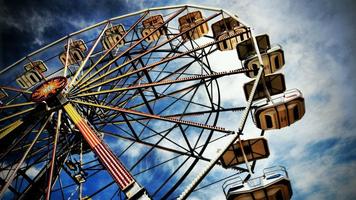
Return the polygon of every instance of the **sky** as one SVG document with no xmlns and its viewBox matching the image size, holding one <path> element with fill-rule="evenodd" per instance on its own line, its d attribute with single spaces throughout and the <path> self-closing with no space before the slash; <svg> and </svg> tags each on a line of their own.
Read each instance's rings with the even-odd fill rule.
<svg viewBox="0 0 356 200">
<path fill-rule="evenodd" d="M 125 1 L 104 0 L 99 2 L 91 0 L 85 1 L 13 1 L 0 0 L 0 70 L 35 50 L 49 43 L 70 33 L 106 19 L 146 8 L 166 5 L 189 4 L 203 5 L 225 9 L 237 15 L 251 26 L 257 34 L 268 33 L 272 43 L 279 43 L 285 51 L 286 65 L 284 72 L 286 80 L 287 88 L 299 88 L 304 95 L 306 103 L 306 113 L 302 120 L 289 128 L 266 132 L 266 137 L 270 143 L 271 157 L 257 164 L 259 168 L 277 163 L 286 166 L 292 181 L 293 193 L 293 199 L 356 199 L 356 173 L 356 141 L 355 132 L 356 128 L 355 95 L 356 77 L 355 55 L 356 51 L 355 29 L 354 24 L 356 4 L 351 0 L 334 1 L 320 0 L 309 1 L 305 0 L 294 1 L 280 0 L 265 1 L 261 0 L 250 1 L 246 0 L 234 1 L 211 0 L 201 1 L 141 1 L 137 0 Z M 228 101 L 234 102 L 238 96 L 228 90 L 228 84 L 221 94 Z M 191 199 L 207 199 L 207 197 L 217 198 L 213 189 L 210 194 L 193 194 Z"/>
</svg>

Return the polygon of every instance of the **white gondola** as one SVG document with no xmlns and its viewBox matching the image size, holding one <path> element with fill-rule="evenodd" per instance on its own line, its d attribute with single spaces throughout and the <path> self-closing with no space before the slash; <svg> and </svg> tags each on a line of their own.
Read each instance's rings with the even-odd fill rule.
<svg viewBox="0 0 356 200">
<path fill-rule="evenodd" d="M 185 43 L 188 39 L 194 40 L 199 38 L 208 33 L 209 29 L 207 21 L 194 28 L 191 28 L 198 24 L 204 21 L 204 19 L 201 12 L 199 11 L 194 11 L 183 16 L 178 19 L 179 23 L 179 29 L 180 33 L 189 30 L 189 31 L 182 35 L 182 38 Z"/>
<path fill-rule="evenodd" d="M 293 89 L 285 92 L 281 95 L 274 96 L 271 101 L 266 104 L 265 100 L 261 100 L 255 103 L 257 107 L 254 112 L 254 119 L 257 127 L 263 130 L 275 129 L 279 129 L 290 125 L 301 119 L 304 115 L 305 111 L 305 106 L 304 99 L 301 92 L 297 89 Z M 262 103 L 264 105 L 258 105 Z"/>
<path fill-rule="evenodd" d="M 69 52 L 68 65 L 79 64 L 85 58 L 84 54 L 87 49 L 87 47 L 83 40 L 79 39 L 81 40 L 76 40 L 72 42 L 71 41 Z M 65 65 L 66 61 L 66 57 L 68 45 L 65 45 L 64 47 L 64 51 L 60 54 L 59 58 L 62 64 Z"/>
<path fill-rule="evenodd" d="M 285 79 L 283 74 L 279 73 L 278 74 L 274 74 L 266 75 L 264 78 L 267 89 L 270 95 L 277 95 L 285 92 L 286 88 Z M 254 102 L 256 100 L 262 99 L 267 97 L 263 85 L 262 81 L 260 81 L 257 86 L 255 94 L 253 98 Z M 245 83 L 243 87 L 245 95 L 246 100 L 248 100 L 255 80 L 252 80 L 252 81 Z"/>
<path fill-rule="evenodd" d="M 236 47 L 239 59 L 242 61 L 243 60 L 245 60 L 251 57 L 256 55 L 256 52 L 254 46 L 253 40 L 254 39 L 250 38 L 239 43 Z M 270 49 L 270 43 L 269 38 L 267 34 L 262 35 L 256 36 L 256 40 L 259 48 L 260 53 L 263 53 L 268 52 L 266 51 Z"/>
<path fill-rule="evenodd" d="M 267 51 L 266 53 L 262 53 L 261 55 L 263 63 L 264 71 L 265 75 L 271 74 L 282 68 L 285 64 L 284 53 L 281 47 L 281 46 L 278 45 L 268 50 Z M 259 60 L 256 54 L 255 56 L 251 57 L 244 61 L 244 67 L 248 69 L 255 70 L 252 72 L 247 72 L 246 75 L 251 78 L 254 78 L 257 74 L 259 64 Z"/>
<path fill-rule="evenodd" d="M 236 35 L 236 36 L 218 43 L 217 46 L 220 51 L 232 50 L 235 49 L 237 44 L 249 38 L 250 38 L 251 34 L 249 30 L 245 26 L 241 24 L 235 19 L 231 17 L 227 17 L 229 18 L 224 18 L 218 21 L 213 24 L 212 25 L 213 36 L 215 40 L 218 40 L 226 38 L 231 36 Z"/>
<path fill-rule="evenodd" d="M 102 44 L 105 50 L 107 50 L 114 46 L 116 43 L 116 48 L 122 47 L 125 43 L 125 41 L 123 37 L 125 33 L 125 30 L 123 25 L 119 24 L 111 27 L 104 31 L 104 37 L 102 41 Z"/>
<path fill-rule="evenodd" d="M 242 152 L 242 148 L 243 148 L 243 150 L 245 154 L 248 161 L 252 161 L 261 159 L 266 158 L 270 155 L 268 147 L 267 141 L 265 138 L 261 137 L 260 138 L 256 138 L 252 139 L 244 140 L 241 141 L 242 145 L 241 149 L 241 146 L 239 141 L 238 141 L 230 146 L 220 159 L 221 163 L 224 168 L 227 168 L 235 166 L 241 164 L 245 162 Z"/>
<path fill-rule="evenodd" d="M 244 183 L 240 177 L 227 180 L 223 185 L 223 189 L 227 200 L 290 200 L 293 194 L 289 177 L 287 172 L 285 168 L 280 166 L 276 166 L 278 167 L 265 168 L 263 176 L 258 177 L 250 179 Z"/>
<path fill-rule="evenodd" d="M 159 40 L 160 36 L 165 35 L 166 35 L 167 29 L 165 26 L 156 31 L 152 34 L 152 32 L 163 24 L 164 24 L 164 20 L 162 15 L 154 15 L 156 16 L 152 16 L 146 19 L 142 22 L 143 28 L 142 33 L 141 33 L 144 38 L 146 36 L 150 34 L 152 35 L 148 36 L 145 40 L 147 41 L 145 42 L 151 43 L 151 42 Z"/>
</svg>

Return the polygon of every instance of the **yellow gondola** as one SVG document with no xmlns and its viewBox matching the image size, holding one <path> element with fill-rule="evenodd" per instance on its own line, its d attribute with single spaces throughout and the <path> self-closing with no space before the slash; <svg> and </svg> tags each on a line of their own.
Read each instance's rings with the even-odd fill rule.
<svg viewBox="0 0 356 200">
<path fill-rule="evenodd" d="M 250 31 L 245 26 L 241 24 L 235 19 L 231 17 L 227 17 L 229 18 L 224 18 L 218 21 L 213 24 L 212 25 L 213 36 L 215 40 L 218 40 L 223 39 L 230 36 L 236 35 L 236 36 L 226 40 L 218 43 L 217 46 L 220 51 L 232 50 L 235 49 L 237 44 L 251 37 Z"/>
<path fill-rule="evenodd" d="M 41 60 L 35 60 L 37 61 L 32 61 L 24 65 L 25 70 L 28 71 L 34 69 L 38 70 L 36 71 L 44 72 L 48 70 L 48 69 L 45 63 Z"/>
<path fill-rule="evenodd" d="M 267 141 L 265 138 L 261 137 L 262 138 L 256 138 L 247 140 L 243 140 L 241 141 L 244 152 L 248 161 L 252 161 L 261 159 L 266 158 L 270 155 L 269 151 Z M 237 141 L 237 142 L 231 145 L 228 149 L 222 156 L 220 159 L 221 163 L 223 167 L 227 168 L 241 164 L 245 162 L 244 159 L 239 141 Z"/>
<path fill-rule="evenodd" d="M 284 80 L 284 75 L 280 73 L 276 74 L 274 74 L 266 75 L 264 78 L 267 89 L 270 95 L 277 95 L 285 92 L 286 88 L 285 79 Z M 253 98 L 254 102 L 256 100 L 262 99 L 267 97 L 265 91 L 262 81 L 260 81 L 257 86 L 257 88 L 255 94 Z M 248 100 L 255 80 L 252 80 L 252 81 L 245 83 L 243 87 L 245 95 L 246 100 Z"/>
<path fill-rule="evenodd" d="M 194 26 L 204 21 L 204 19 L 201 12 L 199 11 L 194 11 L 183 16 L 178 19 L 179 23 L 179 29 L 180 33 L 189 30 L 189 31 L 182 35 L 182 38 L 185 43 L 188 39 L 190 39 L 194 40 L 199 38 L 208 33 L 209 29 L 207 21 L 194 28 L 191 28 Z"/>
<path fill-rule="evenodd" d="M 255 104 L 259 107 L 254 111 L 254 119 L 258 128 L 265 130 L 274 129 L 279 129 L 290 125 L 294 123 L 302 118 L 305 112 L 305 106 L 304 99 L 301 92 L 296 89 L 285 91 L 282 96 L 278 96 L 271 100 L 274 102 L 270 102 L 264 105 L 258 106 L 259 102 Z"/>
<path fill-rule="evenodd" d="M 25 72 L 21 75 L 16 78 L 16 81 L 19 86 L 24 89 L 27 89 L 39 83 L 43 80 L 43 73 L 47 71 L 48 69 L 44 62 L 41 60 L 37 60 L 28 63 L 24 65 Z"/>
<path fill-rule="evenodd" d="M 143 37 L 148 36 L 146 35 L 152 34 L 146 38 L 146 42 L 150 43 L 159 39 L 161 35 L 166 35 L 166 29 L 168 29 L 164 26 L 158 30 L 151 34 L 152 32 L 163 24 L 164 24 L 164 20 L 162 15 L 154 15 L 156 16 L 152 16 L 146 19 L 142 22 L 143 28 L 142 33 L 141 33 Z"/>
<path fill-rule="evenodd" d="M 250 38 L 248 39 L 243 41 L 239 43 L 236 47 L 239 59 L 241 60 L 245 60 L 251 57 L 256 55 L 256 51 L 254 47 L 254 44 L 252 38 Z M 270 49 L 270 43 L 269 38 L 267 34 L 262 35 L 256 36 L 256 40 L 259 48 L 260 53 L 263 53 Z"/>
<path fill-rule="evenodd" d="M 78 40 L 71 42 L 69 52 L 68 65 L 78 64 L 79 63 L 80 65 L 80 61 L 84 60 L 84 54 L 87 49 L 87 47 L 83 40 L 79 39 L 81 40 Z M 66 60 L 66 56 L 68 45 L 65 45 L 64 48 L 65 49 L 59 56 L 59 58 L 63 65 L 65 65 Z"/>
<path fill-rule="evenodd" d="M 282 68 L 285 64 L 284 53 L 281 47 L 282 46 L 276 46 L 266 51 L 268 52 L 261 54 L 264 68 L 264 72 L 266 75 L 271 74 Z M 259 65 L 259 61 L 257 55 L 254 56 L 244 61 L 244 67 L 248 69 L 255 70 L 252 72 L 247 72 L 246 75 L 251 78 L 254 78 L 257 74 L 257 70 Z"/>
<path fill-rule="evenodd" d="M 122 38 L 125 33 L 125 30 L 123 25 L 119 24 L 111 27 L 104 31 L 104 38 L 102 41 L 102 46 L 103 46 L 105 50 L 107 50 L 114 46 L 117 43 L 116 48 L 122 47 L 125 43 L 125 42 L 124 38 Z"/>
</svg>

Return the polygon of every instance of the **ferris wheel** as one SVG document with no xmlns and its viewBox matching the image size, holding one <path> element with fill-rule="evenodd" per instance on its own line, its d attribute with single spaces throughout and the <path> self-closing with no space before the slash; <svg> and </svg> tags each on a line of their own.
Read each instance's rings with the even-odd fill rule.
<svg viewBox="0 0 356 200">
<path fill-rule="evenodd" d="M 285 65 L 283 50 L 279 45 L 271 46 L 268 35 L 254 36 L 250 27 L 235 15 L 220 9 L 189 5 L 183 5 L 148 9 L 106 20 L 68 35 L 28 55 L 0 72 L 0 197 L 6 199 L 115 199 L 185 199 L 190 194 L 219 182 L 224 182 L 221 192 L 229 199 L 261 199 L 266 196 L 277 196 L 281 199 L 290 199 L 292 192 L 288 175 L 283 167 L 265 168 L 263 176 L 259 177 L 254 174 L 257 159 L 267 158 L 270 154 L 266 138 L 262 137 L 266 130 L 283 128 L 302 118 L 305 112 L 303 96 L 298 89 L 286 90 L 284 75 L 276 72 Z M 246 97 L 246 101 L 239 102 L 239 106 L 227 106 L 221 96 L 221 80 L 228 77 L 250 79 L 243 87 L 244 94 L 235 94 Z M 212 64 L 215 54 L 235 52 L 236 62 L 227 64 L 235 68 L 217 71 Z M 244 140 L 244 127 L 250 112 L 254 123 L 261 131 L 261 137 Z M 199 185 L 213 167 L 218 167 L 232 174 L 218 180 L 204 181 L 204 185 Z M 221 125 L 220 115 L 228 115 L 240 121 L 238 130 L 232 130 Z M 217 152 L 217 142 L 220 146 L 218 153 L 211 156 L 208 152 Z M 252 185 L 257 180 L 262 184 Z"/>
</svg>

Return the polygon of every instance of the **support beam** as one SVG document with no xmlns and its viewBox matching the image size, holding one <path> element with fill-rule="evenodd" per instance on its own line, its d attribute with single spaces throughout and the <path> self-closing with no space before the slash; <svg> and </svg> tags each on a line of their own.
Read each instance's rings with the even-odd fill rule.
<svg viewBox="0 0 356 200">
<path fill-rule="evenodd" d="M 126 195 L 129 199 L 137 195 L 145 197 L 145 199 L 149 199 L 144 189 L 140 186 L 138 184 L 130 173 L 112 152 L 105 144 L 97 135 L 95 131 L 81 115 L 77 111 L 74 106 L 70 102 L 64 106 L 64 109 L 89 145 L 92 150 L 96 154 L 103 165 L 109 173 L 113 178 L 120 188 Z"/>
<path fill-rule="evenodd" d="M 156 119 L 169 122 L 181 124 L 188 125 L 200 128 L 211 130 L 228 133 L 229 133 L 233 132 L 222 127 L 208 125 L 185 120 L 180 120 L 180 119 L 164 117 L 157 115 L 150 114 L 142 112 L 131 110 L 126 109 L 118 107 L 113 107 L 97 104 L 75 100 L 71 101 L 77 103 L 84 105 L 92 106 L 106 109 L 113 110 L 124 113 L 131 114 L 143 117 L 147 117 L 152 119 Z"/>
</svg>

